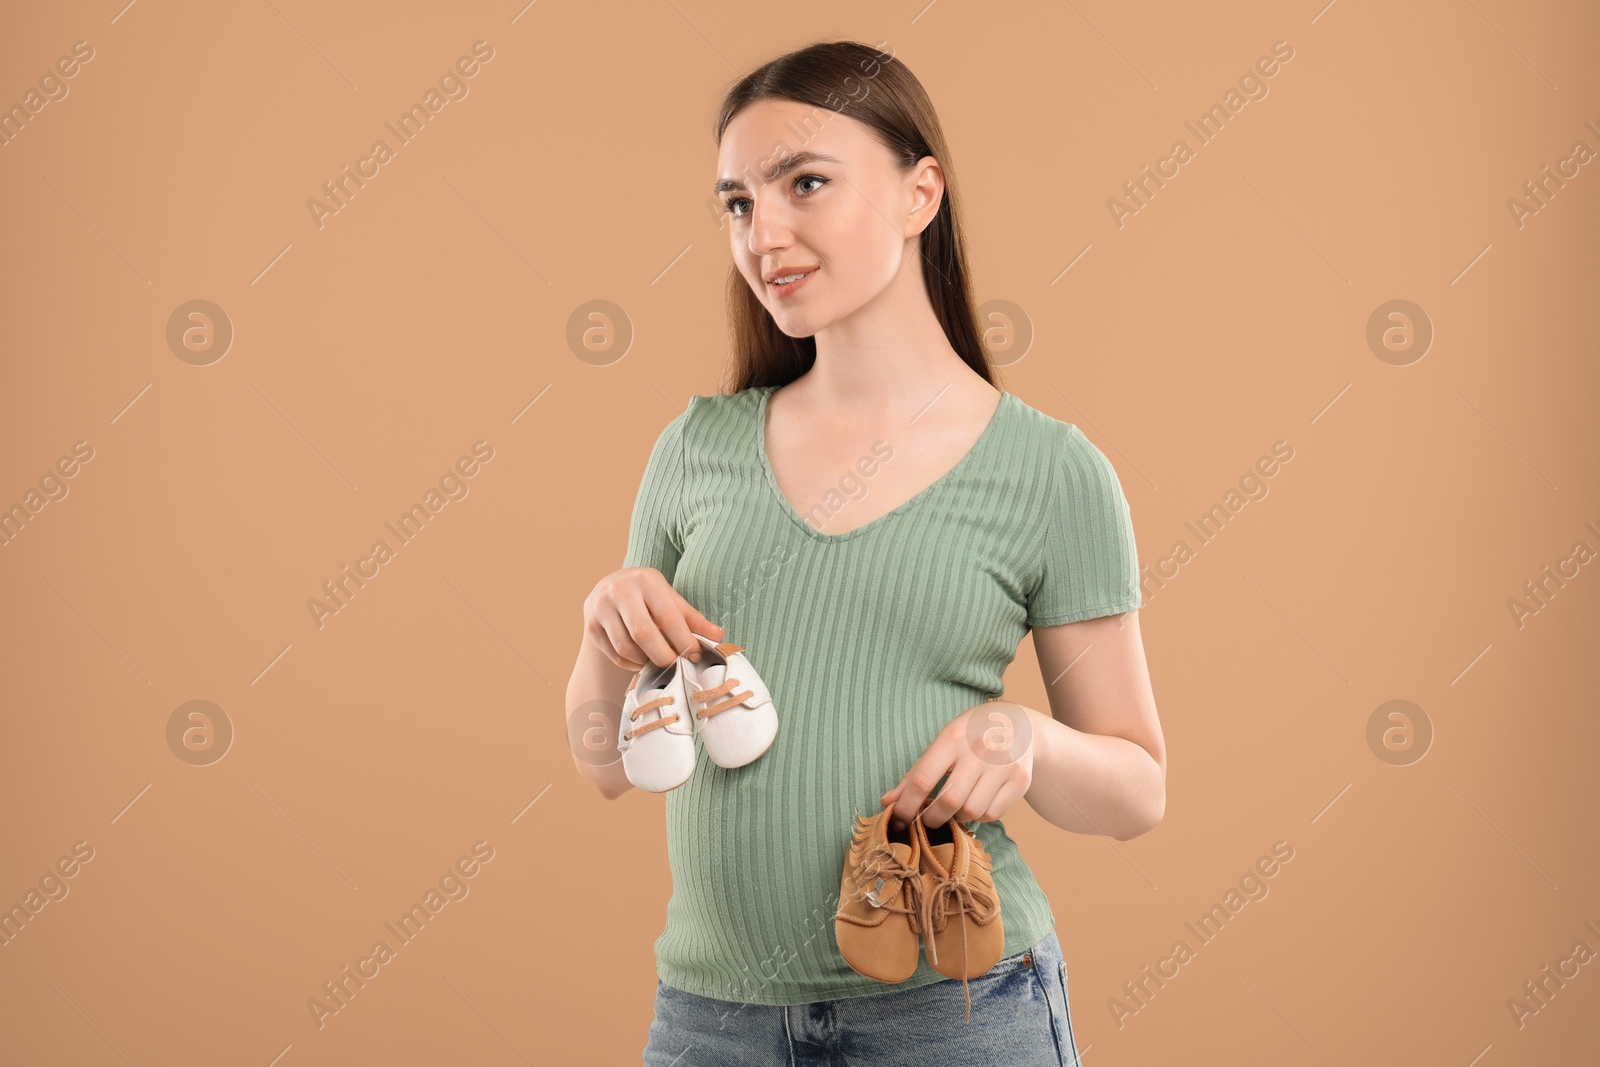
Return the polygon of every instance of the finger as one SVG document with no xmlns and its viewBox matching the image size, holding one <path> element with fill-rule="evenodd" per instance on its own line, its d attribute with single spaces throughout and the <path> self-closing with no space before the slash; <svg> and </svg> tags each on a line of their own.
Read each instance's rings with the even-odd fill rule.
<svg viewBox="0 0 1600 1067">
<path fill-rule="evenodd" d="M 598 612 L 595 619 L 605 635 L 605 641 L 598 642 L 618 666 L 634 672 L 640 669 L 650 660 L 633 639 L 625 619 L 615 609 Z"/>
<path fill-rule="evenodd" d="M 942 776 L 950 770 L 953 758 L 948 747 L 936 739 L 910 769 L 902 781 L 901 792 L 894 802 L 891 826 L 896 824 L 905 825 L 917 817 Z"/>
<path fill-rule="evenodd" d="M 645 595 L 646 601 L 653 619 L 662 635 L 662 642 L 669 651 L 661 653 L 671 657 L 686 656 L 695 662 L 699 661 L 701 645 L 691 632 L 682 609 L 683 600 L 668 586 L 664 589 L 650 588 Z"/>
<path fill-rule="evenodd" d="M 985 818 L 987 812 L 994 802 L 997 795 L 1010 778 L 1008 769 L 991 766 L 986 766 L 971 787 L 965 800 L 954 813 L 953 817 L 962 822 L 979 821 Z"/>
<path fill-rule="evenodd" d="M 940 826 L 949 821 L 962 806 L 987 765 L 969 759 L 954 763 L 948 781 L 920 817 L 926 827 Z"/>
<path fill-rule="evenodd" d="M 715 631 L 705 635 L 719 641 L 722 629 L 710 621 L 656 572 L 656 577 L 645 584 L 645 593 L 651 612 L 666 640 L 675 651 L 674 655 L 685 655 L 693 662 L 701 662 L 702 646 L 694 631 Z"/>
<path fill-rule="evenodd" d="M 980 821 L 996 821 L 1002 819 L 1005 815 L 1020 799 L 1026 791 L 1021 782 L 1014 778 L 1003 784 L 989 804 Z"/>
<path fill-rule="evenodd" d="M 892 804 L 902 791 L 904 787 L 903 782 L 894 787 L 883 795 L 880 799 L 880 803 L 886 805 Z"/>
<path fill-rule="evenodd" d="M 899 830 L 904 828 L 919 815 L 927 801 L 926 790 L 920 789 L 913 783 L 908 782 L 896 799 L 890 802 L 890 825 L 892 829 Z"/>
<path fill-rule="evenodd" d="M 624 595 L 617 601 L 617 609 L 626 624 L 629 635 L 648 661 L 662 667 L 669 666 L 692 640 L 682 626 L 681 616 L 670 595 L 670 588 L 641 583 L 637 596 Z M 680 632 L 674 643 L 662 629 L 675 624 Z"/>
<path fill-rule="evenodd" d="M 678 598 L 683 616 L 690 630 L 703 634 L 715 641 L 722 641 L 726 635 L 721 626 L 711 621 L 680 594 Z"/>
</svg>

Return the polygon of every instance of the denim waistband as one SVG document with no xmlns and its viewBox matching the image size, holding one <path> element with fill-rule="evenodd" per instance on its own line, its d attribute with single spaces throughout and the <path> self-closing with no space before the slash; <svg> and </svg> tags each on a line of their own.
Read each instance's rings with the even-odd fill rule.
<svg viewBox="0 0 1600 1067">
<path fill-rule="evenodd" d="M 1053 926 L 1034 946 L 999 960 L 991 969 L 966 984 L 955 978 L 904 990 L 888 986 L 881 993 L 789 1006 L 743 1004 L 711 999 L 657 982 L 655 1012 L 644 1053 L 646 1067 L 675 1064 L 802 1067 L 808 1065 L 872 1064 L 876 1067 L 940 1067 L 984 1061 L 1026 1067 L 1079 1063 L 1067 994 L 1067 969 L 1057 932 Z M 971 993 L 971 1019 L 964 1021 L 966 993 Z"/>
</svg>

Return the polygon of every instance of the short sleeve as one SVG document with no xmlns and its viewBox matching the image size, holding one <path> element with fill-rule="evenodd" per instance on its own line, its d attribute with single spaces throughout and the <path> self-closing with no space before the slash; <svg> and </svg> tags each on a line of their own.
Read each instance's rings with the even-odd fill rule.
<svg viewBox="0 0 1600 1067">
<path fill-rule="evenodd" d="M 684 441 L 685 425 L 693 405 L 692 398 L 690 408 L 669 422 L 660 433 L 648 458 L 633 507 L 627 546 L 622 567 L 655 567 L 671 584 L 683 549 L 681 506 L 684 467 Z"/>
<path fill-rule="evenodd" d="M 1069 623 L 1138 609 L 1142 604 L 1138 560 L 1129 506 L 1112 463 L 1075 425 L 1064 424 L 1054 458 L 1053 499 L 1044 517 L 1043 555 L 1037 581 L 1028 596 L 1026 619 L 1031 628 Z"/>
</svg>

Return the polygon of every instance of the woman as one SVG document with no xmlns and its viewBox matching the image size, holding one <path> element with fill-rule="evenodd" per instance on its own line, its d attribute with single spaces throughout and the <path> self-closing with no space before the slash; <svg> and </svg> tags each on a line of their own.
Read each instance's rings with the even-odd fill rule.
<svg viewBox="0 0 1600 1067">
<path fill-rule="evenodd" d="M 569 714 L 604 700 L 613 719 L 633 671 L 699 656 L 698 634 L 739 644 L 770 690 L 782 725 L 756 761 L 730 770 L 700 757 L 691 778 L 665 794 L 668 850 L 674 889 L 655 949 L 659 975 L 646 1064 L 1077 1064 L 1064 961 L 1049 902 L 999 820 L 1022 798 L 1057 827 L 1127 840 L 1155 826 L 1164 811 L 1165 753 L 1138 632 L 1139 574 L 1128 508 L 1109 460 L 1077 430 L 996 389 L 975 322 L 949 153 L 925 90 L 900 62 L 863 44 L 817 43 L 763 65 L 730 89 L 716 124 L 719 196 L 733 256 L 730 293 L 737 374 L 734 392 L 699 397 L 658 436 L 635 505 L 624 567 L 600 580 L 585 602 L 585 638 L 568 692 Z M 988 850 L 1004 918 L 1005 956 L 965 988 L 921 961 L 912 977 L 891 986 L 855 972 L 840 955 L 833 922 L 855 814 L 893 806 L 895 824 L 964 822 Z M 1051 714 L 998 700 L 1002 674 L 1030 629 L 1050 695 Z M 619 759 L 603 767 L 574 748 L 579 770 L 608 798 L 630 788 Z"/>
</svg>

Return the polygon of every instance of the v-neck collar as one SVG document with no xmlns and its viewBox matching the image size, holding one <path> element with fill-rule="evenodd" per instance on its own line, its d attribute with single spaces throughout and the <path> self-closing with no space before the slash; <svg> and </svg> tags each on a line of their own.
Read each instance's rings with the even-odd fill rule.
<svg viewBox="0 0 1600 1067">
<path fill-rule="evenodd" d="M 892 519 L 910 510 L 960 474 L 983 449 L 987 441 L 996 434 L 996 429 L 1006 411 L 1018 398 L 1003 390 L 993 413 L 980 436 L 968 450 L 948 471 L 900 505 L 863 525 L 837 534 L 822 533 L 804 519 L 786 496 L 779 484 L 767 451 L 767 409 L 769 397 L 781 386 L 758 386 L 759 394 L 754 408 L 755 434 L 761 466 L 771 491 L 782 511 L 812 538 L 825 543 L 841 542 L 865 535 L 885 525 Z"/>
</svg>

